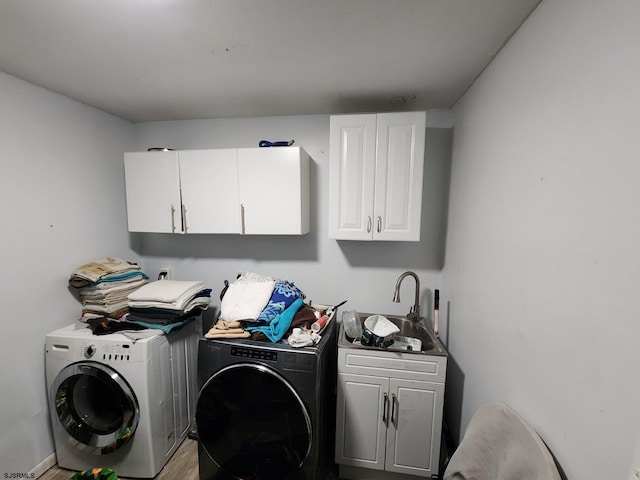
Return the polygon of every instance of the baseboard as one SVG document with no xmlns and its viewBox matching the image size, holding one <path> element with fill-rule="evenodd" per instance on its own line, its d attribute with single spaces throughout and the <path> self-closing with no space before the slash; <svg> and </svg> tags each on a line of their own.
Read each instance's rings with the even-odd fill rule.
<svg viewBox="0 0 640 480">
<path fill-rule="evenodd" d="M 33 478 L 38 478 L 42 475 L 48 470 L 56 464 L 56 457 L 55 452 L 47 457 L 29 472 L 30 475 L 33 474 Z"/>
</svg>

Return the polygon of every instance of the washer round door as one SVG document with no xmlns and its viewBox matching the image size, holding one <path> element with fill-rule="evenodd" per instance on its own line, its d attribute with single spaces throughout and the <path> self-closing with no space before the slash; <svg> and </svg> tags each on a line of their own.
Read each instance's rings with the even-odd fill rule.
<svg viewBox="0 0 640 480">
<path fill-rule="evenodd" d="M 96 454 L 107 454 L 121 447 L 129 441 L 135 432 L 139 421 L 139 406 L 134 391 L 126 380 L 113 368 L 97 362 L 81 361 L 69 365 L 60 371 L 52 384 L 50 391 L 53 421 L 59 423 L 69 436 L 69 440 L 76 448 Z"/>
<path fill-rule="evenodd" d="M 292 385 L 277 372 L 261 364 L 240 363 L 223 368 L 210 377 L 201 389 L 196 408 L 196 423 L 201 447 L 215 465 L 218 472 L 215 478 L 275 480 L 283 480 L 291 478 L 300 471 L 310 452 L 312 443 L 312 428 L 310 416 L 304 403 Z"/>
</svg>

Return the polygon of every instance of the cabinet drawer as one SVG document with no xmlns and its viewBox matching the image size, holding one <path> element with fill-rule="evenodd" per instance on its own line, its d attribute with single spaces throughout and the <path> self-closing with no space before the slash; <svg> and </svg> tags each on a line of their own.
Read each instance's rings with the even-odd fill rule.
<svg viewBox="0 0 640 480">
<path fill-rule="evenodd" d="M 365 375 L 389 376 L 394 378 L 427 381 L 432 382 L 445 382 L 446 372 L 446 357 L 411 354 L 397 352 L 365 350 L 346 348 L 338 348 L 338 372 Z"/>
</svg>

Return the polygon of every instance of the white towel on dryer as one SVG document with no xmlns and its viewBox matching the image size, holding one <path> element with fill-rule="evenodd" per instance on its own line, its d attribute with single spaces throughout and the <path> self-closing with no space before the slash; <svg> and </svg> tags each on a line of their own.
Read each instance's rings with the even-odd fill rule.
<svg viewBox="0 0 640 480">
<path fill-rule="evenodd" d="M 258 317 L 268 303 L 275 286 L 275 280 L 271 278 L 249 273 L 245 274 L 229 285 L 222 299 L 221 304 L 220 319 L 228 321 L 238 320 L 253 321 Z"/>
</svg>

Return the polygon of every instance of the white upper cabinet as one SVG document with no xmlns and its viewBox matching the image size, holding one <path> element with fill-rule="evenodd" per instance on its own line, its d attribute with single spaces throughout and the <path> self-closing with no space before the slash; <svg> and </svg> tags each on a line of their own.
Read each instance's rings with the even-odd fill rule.
<svg viewBox="0 0 640 480">
<path fill-rule="evenodd" d="M 182 231 L 180 177 L 178 158 L 177 152 L 169 151 L 167 152 L 139 152 L 125 153 L 124 165 L 125 169 L 128 230 L 136 232 L 154 232 L 169 233 Z"/>
<path fill-rule="evenodd" d="M 309 157 L 301 147 L 275 147 L 267 148 L 188 150 L 161 152 L 142 152 L 124 153 L 128 224 L 129 231 L 140 232 L 175 233 L 302 234 L 309 233 Z"/>
<path fill-rule="evenodd" d="M 426 125 L 426 112 L 393 113 L 332 116 L 330 120 L 330 191 L 329 238 L 341 240 L 371 240 L 420 241 L 421 207 Z"/>
<path fill-rule="evenodd" d="M 179 151 L 180 178 L 183 212 L 183 233 L 239 233 L 241 228 L 241 214 L 238 202 L 237 161 L 237 149 L 217 149 L 215 150 L 191 150 Z"/>
<path fill-rule="evenodd" d="M 241 230 L 243 234 L 269 234 L 273 235 L 304 234 L 310 232 L 309 208 L 310 196 L 309 187 L 310 159 L 307 153 L 300 147 L 272 147 L 270 148 L 242 148 L 237 151 L 238 157 L 239 201 L 242 214 L 242 226 Z"/>
</svg>

